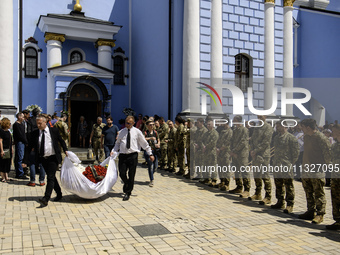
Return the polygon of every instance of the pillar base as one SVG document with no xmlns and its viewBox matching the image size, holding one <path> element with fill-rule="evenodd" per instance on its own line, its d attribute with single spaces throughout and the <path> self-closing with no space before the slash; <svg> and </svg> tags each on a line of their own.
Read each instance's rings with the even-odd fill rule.
<svg viewBox="0 0 340 255">
<path fill-rule="evenodd" d="M 5 117 L 9 118 L 12 124 L 15 122 L 16 117 L 15 117 L 17 112 L 17 108 L 13 105 L 0 105 L 1 115 L 1 120 L 4 116 Z"/>
</svg>

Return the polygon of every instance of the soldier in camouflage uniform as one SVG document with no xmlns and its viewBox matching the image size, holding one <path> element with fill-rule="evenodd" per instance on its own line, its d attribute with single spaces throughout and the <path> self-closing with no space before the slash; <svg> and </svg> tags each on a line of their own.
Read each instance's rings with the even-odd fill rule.
<svg viewBox="0 0 340 255">
<path fill-rule="evenodd" d="M 219 135 L 217 131 L 215 129 L 213 125 L 213 120 L 209 118 L 206 122 L 207 127 L 208 131 L 205 134 L 202 141 L 203 143 L 203 165 L 205 172 L 206 175 L 202 174 L 205 180 L 204 184 L 205 183 L 212 187 L 217 184 L 217 178 L 218 178 L 216 166 L 217 160 L 216 149 L 216 145 Z"/>
<path fill-rule="evenodd" d="M 276 123 L 276 129 L 278 133 L 274 138 L 274 144 L 275 152 L 273 160 L 273 166 L 282 167 L 288 167 L 289 171 L 287 172 L 282 171 L 278 172 L 274 171 L 274 178 L 276 189 L 276 194 L 277 202 L 275 205 L 271 205 L 271 208 L 276 209 L 284 209 L 285 204 L 284 199 L 286 194 L 286 198 L 287 206 L 284 211 L 286 213 L 291 213 L 293 210 L 294 200 L 295 196 L 293 180 L 294 180 L 294 171 L 293 167 L 299 156 L 299 146 L 296 137 L 288 132 L 288 128 L 284 127 L 280 121 Z"/>
<path fill-rule="evenodd" d="M 175 142 L 175 149 L 177 152 L 177 156 L 179 168 L 179 171 L 175 173 L 177 174 L 175 175 L 183 175 L 185 172 L 184 168 L 185 168 L 184 158 L 185 148 L 185 134 L 184 121 L 180 116 L 176 116 L 175 121 L 177 128 Z"/>
<path fill-rule="evenodd" d="M 223 129 L 220 133 L 219 138 L 216 145 L 217 151 L 217 164 L 223 168 L 224 166 L 228 167 L 229 166 L 231 162 L 231 158 L 229 154 L 230 150 L 231 141 L 233 132 L 229 126 L 229 120 L 227 117 L 227 123 L 223 125 Z M 231 174 L 230 172 L 221 172 L 223 173 L 219 173 L 219 175 L 221 182 L 218 187 L 221 191 L 225 191 L 229 190 L 229 186 Z"/>
<path fill-rule="evenodd" d="M 97 117 L 97 123 L 94 124 L 90 135 L 89 143 L 92 144 L 92 145 L 96 159 L 98 162 L 102 162 L 104 159 L 104 150 L 101 146 L 101 142 L 102 130 L 106 124 L 102 123 L 102 119 L 101 117 Z M 99 154 L 98 152 L 99 149 Z"/>
<path fill-rule="evenodd" d="M 196 172 L 196 166 L 202 167 L 203 163 L 203 153 L 202 148 L 203 150 L 203 144 L 202 140 L 204 136 L 204 134 L 208 131 L 206 127 L 204 125 L 204 119 L 202 118 L 198 118 L 197 121 L 197 127 L 196 131 L 191 138 L 192 138 L 193 142 L 193 148 L 194 162 L 193 166 L 195 169 L 195 173 L 198 175 L 192 179 L 194 180 L 198 180 L 199 178 L 201 182 L 205 181 L 203 178 L 202 172 Z"/>
<path fill-rule="evenodd" d="M 168 170 L 171 172 L 175 171 L 176 162 L 175 143 L 175 138 L 177 129 L 174 126 L 173 122 L 170 120 L 168 121 L 169 131 L 168 138 L 164 141 L 167 143 L 168 147 L 167 153 L 168 161 Z"/>
<path fill-rule="evenodd" d="M 326 206 L 326 201 L 324 189 L 325 181 L 325 175 L 323 171 L 318 171 L 318 164 L 324 165 L 326 164 L 330 164 L 331 160 L 330 142 L 327 137 L 316 129 L 316 121 L 313 119 L 305 119 L 301 121 L 301 127 L 304 134 L 304 152 L 302 166 L 303 167 L 301 175 L 303 187 L 306 193 L 307 207 L 307 211 L 303 214 L 299 215 L 299 219 L 312 220 L 312 223 L 318 224 L 323 221 L 323 217 L 326 212 L 325 210 Z"/>
<path fill-rule="evenodd" d="M 168 165 L 168 161 L 167 152 L 168 145 L 165 141 L 168 137 L 169 129 L 168 125 L 165 122 L 163 117 L 160 117 L 159 122 L 160 126 L 158 131 L 157 131 L 159 136 L 160 142 L 161 155 L 160 160 L 160 169 L 166 169 L 164 168 Z"/>
<path fill-rule="evenodd" d="M 54 127 L 56 127 L 59 131 L 59 132 L 67 147 L 69 146 L 69 129 L 67 123 L 66 125 L 67 116 L 66 114 L 62 114 L 59 120 L 55 123 Z M 65 152 L 61 149 L 61 145 L 59 143 L 59 145 L 61 152 L 62 157 L 62 161 L 63 163 L 64 159 L 66 156 Z"/>
<path fill-rule="evenodd" d="M 270 204 L 271 200 L 271 182 L 270 177 L 268 172 L 261 172 L 261 166 L 269 166 L 270 160 L 270 146 L 272 138 L 272 135 L 274 131 L 272 127 L 266 121 L 266 116 L 259 115 L 258 118 L 263 125 L 259 127 L 254 127 L 254 131 L 251 137 L 250 141 L 250 145 L 251 149 L 250 153 L 252 160 L 252 166 L 255 166 L 258 171 L 254 171 L 253 173 L 256 186 L 255 193 L 253 196 L 249 197 L 249 200 L 262 200 L 260 203 L 263 204 Z M 265 197 L 263 200 L 261 194 L 262 184 L 263 180 L 265 191 Z"/>
<path fill-rule="evenodd" d="M 236 168 L 235 178 L 237 187 L 229 192 L 233 194 L 242 193 L 243 188 L 244 186 L 244 194 L 249 194 L 250 189 L 251 185 L 250 178 L 250 173 L 245 171 L 243 172 L 240 171 L 241 166 L 248 166 L 249 146 L 249 138 L 248 129 L 241 124 L 233 124 L 235 127 L 231 141 L 231 150 L 229 154 L 232 156 L 232 160 L 233 164 Z M 233 123 L 242 123 L 242 118 L 239 114 L 233 118 Z"/>
<path fill-rule="evenodd" d="M 332 211 L 333 219 L 336 221 L 332 224 L 326 226 L 327 229 L 332 230 L 340 230 L 340 174 L 339 170 L 340 166 L 340 124 L 337 124 L 332 127 L 333 137 L 336 141 L 337 142 L 332 145 L 332 161 L 333 167 L 331 183 L 331 191 L 332 207 Z"/>
<path fill-rule="evenodd" d="M 188 169 L 188 173 L 183 176 L 189 180 L 192 174 L 191 169 L 192 164 L 191 159 L 191 152 L 190 148 L 192 147 L 193 143 L 192 138 L 191 140 L 191 135 L 193 135 L 197 129 L 194 125 L 194 124 L 193 120 L 189 119 L 188 120 L 188 125 L 186 131 L 186 148 L 185 146 L 186 151 L 187 163 Z"/>
</svg>

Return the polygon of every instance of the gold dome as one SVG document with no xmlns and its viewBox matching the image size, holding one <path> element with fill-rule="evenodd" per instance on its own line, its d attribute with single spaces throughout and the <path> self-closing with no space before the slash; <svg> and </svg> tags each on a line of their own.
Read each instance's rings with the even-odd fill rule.
<svg viewBox="0 0 340 255">
<path fill-rule="evenodd" d="M 83 7 L 79 4 L 79 0 L 77 0 L 77 2 L 74 6 L 74 11 L 81 12 L 82 8 Z"/>
</svg>

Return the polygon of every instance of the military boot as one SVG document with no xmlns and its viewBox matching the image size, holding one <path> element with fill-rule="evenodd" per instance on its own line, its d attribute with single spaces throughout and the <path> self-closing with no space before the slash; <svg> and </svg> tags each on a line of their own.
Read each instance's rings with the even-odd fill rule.
<svg viewBox="0 0 340 255">
<path fill-rule="evenodd" d="M 214 186 L 218 187 L 217 182 L 217 180 L 212 180 L 209 184 L 210 187 L 216 187 Z"/>
<path fill-rule="evenodd" d="M 224 181 L 221 181 L 218 185 L 217 184 L 215 188 L 221 189 L 222 186 L 226 186 L 225 185 Z"/>
<path fill-rule="evenodd" d="M 331 230 L 340 230 L 340 221 L 336 221 L 338 222 L 334 222 L 334 223 L 330 225 L 326 225 L 326 229 Z"/>
<path fill-rule="evenodd" d="M 199 182 L 203 184 L 207 184 L 212 181 L 209 179 L 200 179 L 200 181 Z"/>
<path fill-rule="evenodd" d="M 293 205 L 287 205 L 287 206 L 284 210 L 283 212 L 285 213 L 289 213 L 288 214 L 293 212 Z"/>
<path fill-rule="evenodd" d="M 300 220 L 301 219 L 308 220 L 312 220 L 314 219 L 315 211 L 306 211 L 306 212 L 298 216 Z"/>
<path fill-rule="evenodd" d="M 229 193 L 233 194 L 242 193 L 242 187 L 236 187 L 235 189 L 231 190 L 229 190 Z"/>
<path fill-rule="evenodd" d="M 312 223 L 315 224 L 321 224 L 319 223 L 323 222 L 323 215 L 322 214 L 318 214 L 313 218 Z"/>
<path fill-rule="evenodd" d="M 183 175 L 183 177 L 187 178 L 185 179 L 190 179 L 190 171 L 189 169 L 188 173 Z"/>
<path fill-rule="evenodd" d="M 255 200 L 262 200 L 262 197 L 261 192 L 255 191 L 255 194 L 253 196 L 249 197 L 248 196 L 248 200 L 254 201 Z"/>
<path fill-rule="evenodd" d="M 176 175 L 178 175 L 179 176 L 184 174 L 185 172 L 185 170 L 184 169 L 180 169 L 177 173 L 176 171 Z"/>
<path fill-rule="evenodd" d="M 271 198 L 270 197 L 266 197 L 261 201 L 259 201 L 259 204 L 262 205 L 267 205 L 271 203 Z"/>
<path fill-rule="evenodd" d="M 285 204 L 283 200 L 284 199 L 278 199 L 276 204 L 272 205 L 271 206 L 272 209 L 283 209 L 285 208 Z"/>
<path fill-rule="evenodd" d="M 248 198 L 250 195 L 249 191 L 246 190 L 240 194 L 240 197 L 243 198 Z"/>
</svg>

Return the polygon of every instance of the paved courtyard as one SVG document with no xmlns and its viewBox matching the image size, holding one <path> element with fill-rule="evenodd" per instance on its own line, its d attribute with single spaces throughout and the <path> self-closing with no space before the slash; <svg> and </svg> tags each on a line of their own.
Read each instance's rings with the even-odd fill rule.
<svg viewBox="0 0 340 255">
<path fill-rule="evenodd" d="M 295 182 L 296 194 L 296 204 L 292 215 L 285 214 L 280 210 L 274 210 L 231 194 L 208 187 L 195 181 L 185 179 L 163 171 L 155 173 L 155 187 L 149 187 L 147 169 L 138 165 L 134 191 L 129 201 L 122 201 L 122 185 L 119 178 L 112 191 L 97 200 L 85 200 L 63 190 L 64 199 L 59 202 L 50 201 L 47 207 L 39 208 L 38 198 L 43 196 L 46 187 L 27 187 L 27 181 L 14 179 L 10 184 L 0 183 L 0 254 L 126 254 L 130 255 L 137 254 L 339 254 L 340 246 L 340 232 L 325 231 L 325 225 L 333 222 L 331 212 L 330 188 L 326 188 L 327 200 L 327 213 L 324 221 L 320 226 L 297 218 L 297 214 L 304 212 L 307 208 L 301 182 Z"/>
</svg>

